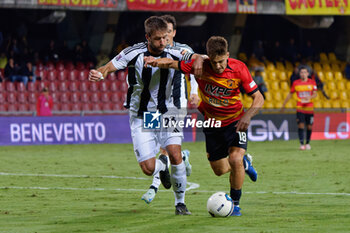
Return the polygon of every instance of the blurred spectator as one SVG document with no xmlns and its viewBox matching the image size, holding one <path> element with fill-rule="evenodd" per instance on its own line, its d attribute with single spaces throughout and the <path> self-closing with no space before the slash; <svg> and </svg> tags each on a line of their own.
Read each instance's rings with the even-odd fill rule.
<svg viewBox="0 0 350 233">
<path fill-rule="evenodd" d="M 253 79 L 257 85 L 259 90 L 263 96 L 265 100 L 265 96 L 264 93 L 267 92 L 267 88 L 264 80 L 261 74 L 262 69 L 257 69 L 255 72 L 255 74 L 253 78 Z"/>
<path fill-rule="evenodd" d="M 69 48 L 67 42 L 68 41 L 63 41 L 63 43 L 61 47 L 60 45 L 59 51 L 59 55 L 60 59 L 67 61 L 68 60 L 72 60 L 72 52 Z"/>
<path fill-rule="evenodd" d="M 297 80 L 298 78 L 299 80 L 299 67 L 294 67 L 294 70 L 290 78 L 290 88 L 293 84 L 293 82 Z"/>
<path fill-rule="evenodd" d="M 78 44 L 75 46 L 74 53 L 74 62 L 84 62 L 84 58 L 82 48 L 80 44 Z"/>
<path fill-rule="evenodd" d="M 18 58 L 18 55 L 19 57 L 21 51 L 20 50 L 18 43 L 17 38 L 13 37 L 12 39 L 11 37 L 6 48 L 7 53 L 8 53 L 11 57 Z"/>
<path fill-rule="evenodd" d="M 18 46 L 21 52 L 22 53 L 26 48 L 28 51 L 29 54 L 29 50 L 30 50 L 28 42 L 26 36 L 22 36 L 19 42 L 19 45 Z"/>
<path fill-rule="evenodd" d="M 270 53 L 270 59 L 273 61 L 283 61 L 283 50 L 281 46 L 279 41 L 276 41 L 273 46 Z"/>
<path fill-rule="evenodd" d="M 46 87 L 44 87 L 37 101 L 37 116 L 52 116 L 52 114 L 51 110 L 53 106 L 53 100 L 51 96 L 49 95 L 48 88 Z"/>
<path fill-rule="evenodd" d="M 0 72 L 0 82 L 3 82 L 4 80 L 4 78 L 2 76 L 2 72 Z"/>
<path fill-rule="evenodd" d="M 264 65 L 261 61 L 257 59 L 254 53 L 250 56 L 250 57 L 247 62 L 248 67 L 250 67 L 250 68 L 255 70 L 256 69 L 262 67 L 264 67 Z"/>
<path fill-rule="evenodd" d="M 90 48 L 86 40 L 83 40 L 81 44 L 81 47 L 83 59 L 84 62 L 92 62 L 96 63 L 96 61 L 95 56 L 93 52 Z"/>
<path fill-rule="evenodd" d="M 259 40 L 255 42 L 253 50 L 253 54 L 255 54 L 255 56 L 258 60 L 263 61 L 265 60 L 265 53 L 263 43 L 261 40 Z"/>
<path fill-rule="evenodd" d="M 344 73 L 345 71 L 345 78 L 349 80 L 350 80 L 350 61 L 348 61 L 346 65 L 345 69 Z"/>
<path fill-rule="evenodd" d="M 28 77 L 28 81 L 34 83 L 36 80 L 36 76 L 34 74 L 33 70 L 33 66 L 31 62 L 29 61 L 25 62 L 27 63 L 23 63 L 22 67 L 21 65 L 20 74 L 27 77 Z"/>
<path fill-rule="evenodd" d="M 43 55 L 44 59 L 46 62 L 49 61 L 55 62 L 59 60 L 59 55 L 58 50 L 56 46 L 56 44 L 54 40 L 50 40 L 48 48 L 45 48 L 47 49 L 43 51 Z"/>
<path fill-rule="evenodd" d="M 314 61 L 315 59 L 316 54 L 314 48 L 313 49 L 312 44 L 310 40 L 309 39 L 306 43 L 305 47 L 303 49 L 302 53 L 303 57 L 307 59 L 307 60 Z"/>
<path fill-rule="evenodd" d="M 22 53 L 21 54 L 19 58 L 20 62 L 23 63 L 32 62 L 33 58 L 33 56 L 31 53 L 30 55 L 29 48 L 24 48 Z"/>
<path fill-rule="evenodd" d="M 310 78 L 316 82 L 317 88 L 319 90 L 320 90 L 326 99 L 330 99 L 330 98 L 326 93 L 324 89 L 324 84 L 320 79 L 316 72 L 315 73 L 312 69 L 312 73 L 310 73 Z"/>
<path fill-rule="evenodd" d="M 285 50 L 285 56 L 284 54 L 285 59 L 290 61 L 294 63 L 298 60 L 299 54 L 297 46 L 296 47 L 294 38 L 290 38 L 289 42 L 286 47 Z"/>
<path fill-rule="evenodd" d="M 14 82 L 16 81 L 23 82 L 26 87 L 28 81 L 28 77 L 21 74 L 21 68 L 19 64 L 15 62 L 13 58 L 10 58 L 5 68 L 5 77 L 7 77 L 9 81 Z"/>
<path fill-rule="evenodd" d="M 0 69 L 5 69 L 5 68 L 7 64 L 8 60 L 4 52 L 1 52 L 0 55 Z"/>
</svg>

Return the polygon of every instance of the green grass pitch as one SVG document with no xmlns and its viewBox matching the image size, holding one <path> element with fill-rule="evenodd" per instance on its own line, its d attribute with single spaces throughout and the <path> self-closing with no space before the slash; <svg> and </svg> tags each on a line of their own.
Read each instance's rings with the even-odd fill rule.
<svg viewBox="0 0 350 233">
<path fill-rule="evenodd" d="M 174 216 L 174 192 L 161 188 L 153 202 L 148 205 L 141 200 L 141 196 L 148 189 L 152 179 L 143 175 L 138 165 L 130 144 L 24 146 L 12 147 L 0 147 L 0 232 L 144 232 L 182 232 L 258 232 L 350 232 L 350 177 L 349 173 L 350 163 L 349 140 L 343 141 L 312 141 L 312 151 L 298 151 L 298 141 L 249 142 L 249 151 L 254 157 L 254 165 L 259 172 L 258 181 L 253 184 L 246 175 L 241 202 L 242 217 L 216 218 L 210 217 L 206 210 L 206 201 L 211 194 L 217 191 L 229 192 L 228 174 L 218 177 L 214 175 L 206 158 L 204 143 L 184 143 L 183 147 L 191 151 L 190 160 L 193 166 L 193 173 L 187 180 L 200 186 L 186 192 L 186 202 L 192 216 Z"/>
</svg>

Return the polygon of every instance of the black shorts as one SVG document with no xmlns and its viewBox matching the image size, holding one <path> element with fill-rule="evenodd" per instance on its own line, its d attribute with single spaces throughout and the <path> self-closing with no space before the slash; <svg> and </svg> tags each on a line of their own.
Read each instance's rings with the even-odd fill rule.
<svg viewBox="0 0 350 233">
<path fill-rule="evenodd" d="M 296 118 L 298 124 L 301 123 L 306 123 L 306 125 L 312 125 L 314 120 L 314 114 L 310 114 L 298 112 L 297 111 Z"/>
<path fill-rule="evenodd" d="M 237 147 L 242 148 L 246 150 L 247 148 L 247 131 L 243 132 L 236 132 L 236 127 L 237 121 L 227 126 L 219 128 L 212 128 L 204 129 L 203 131 L 205 135 L 206 143 L 206 150 L 209 155 L 208 160 L 211 161 L 215 161 L 219 160 L 228 156 L 230 147 Z"/>
</svg>

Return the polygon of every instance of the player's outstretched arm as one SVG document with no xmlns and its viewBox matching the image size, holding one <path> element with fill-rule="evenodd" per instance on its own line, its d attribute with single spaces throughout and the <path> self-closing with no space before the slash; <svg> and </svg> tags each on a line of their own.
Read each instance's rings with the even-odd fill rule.
<svg viewBox="0 0 350 233">
<path fill-rule="evenodd" d="M 246 131 L 248 128 L 252 117 L 256 115 L 262 107 L 264 103 L 264 99 L 260 91 L 257 91 L 250 96 L 253 98 L 253 102 L 251 106 L 244 114 L 241 119 L 237 122 L 236 127 L 236 131 Z"/>
<path fill-rule="evenodd" d="M 113 64 L 112 61 L 111 61 L 106 64 L 107 65 L 102 66 L 97 69 L 92 69 L 90 70 L 88 80 L 94 82 L 103 80 L 109 73 L 114 72 L 117 70 Z"/>
<path fill-rule="evenodd" d="M 174 69 L 179 70 L 178 65 L 179 61 L 176 61 L 170 58 L 160 58 L 156 59 L 153 57 L 144 57 L 144 64 L 145 66 L 149 65 L 155 67 L 163 68 L 166 69 L 170 68 Z"/>
<path fill-rule="evenodd" d="M 292 93 L 289 93 L 284 101 L 282 106 L 280 110 L 281 113 L 283 113 L 285 108 L 286 103 L 292 98 Z"/>
</svg>

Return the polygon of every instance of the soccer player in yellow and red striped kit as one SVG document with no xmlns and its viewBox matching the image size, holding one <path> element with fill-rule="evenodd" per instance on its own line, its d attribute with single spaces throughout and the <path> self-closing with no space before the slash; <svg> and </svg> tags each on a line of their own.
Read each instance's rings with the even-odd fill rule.
<svg viewBox="0 0 350 233">
<path fill-rule="evenodd" d="M 224 174 L 230 172 L 230 195 L 234 203 L 234 209 L 231 215 L 236 217 L 241 215 L 239 204 L 244 178 L 245 170 L 242 162 L 247 146 L 247 131 L 251 118 L 257 113 L 264 103 L 264 99 L 245 64 L 235 59 L 229 58 L 228 45 L 227 41 L 223 37 L 213 36 L 207 42 L 207 52 L 209 59 L 204 60 L 202 76 L 196 78 L 199 89 L 199 95 L 202 101 L 199 106 L 199 110 L 204 114 L 205 119 L 214 118 L 221 121 L 221 128 L 205 128 L 204 130 L 206 141 L 207 156 L 214 173 L 219 176 Z M 161 58 L 154 60 L 151 59 L 145 63 L 163 68 L 169 68 L 178 69 L 184 73 L 193 73 L 193 61 L 180 62 L 165 58 Z M 245 112 L 240 98 L 240 86 L 253 98 L 253 102 L 250 108 Z"/>
<path fill-rule="evenodd" d="M 310 141 L 312 132 L 312 128 L 314 115 L 314 108 L 312 99 L 314 99 L 317 95 L 317 89 L 316 82 L 309 78 L 309 73 L 307 67 L 299 67 L 299 73 L 300 79 L 294 81 L 289 93 L 286 98 L 281 109 L 282 113 L 286 104 L 292 97 L 293 93 L 296 92 L 297 98 L 297 108 L 296 118 L 298 126 L 298 133 L 300 144 L 300 150 L 311 150 Z M 304 145 L 304 138 L 305 124 L 306 126 L 306 142 Z"/>
</svg>

